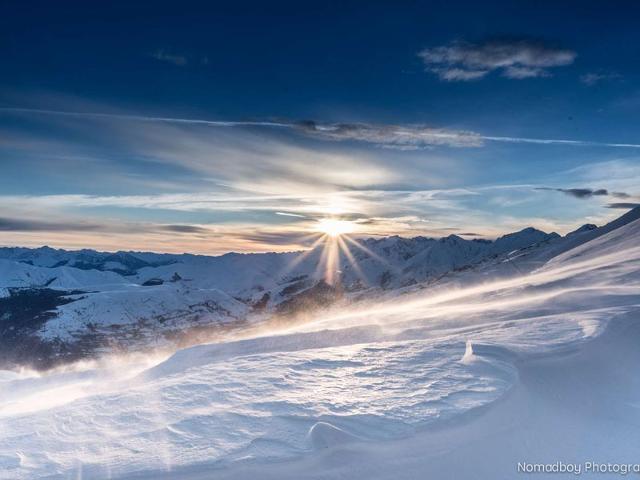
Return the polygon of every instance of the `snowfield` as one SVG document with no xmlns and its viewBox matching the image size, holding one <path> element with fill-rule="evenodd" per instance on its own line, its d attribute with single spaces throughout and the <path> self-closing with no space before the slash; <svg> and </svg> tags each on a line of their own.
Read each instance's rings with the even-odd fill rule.
<svg viewBox="0 0 640 480">
<path fill-rule="evenodd" d="M 583 478 L 616 478 L 617 474 L 586 471 L 586 462 L 640 464 L 640 280 L 640 222 L 637 209 L 624 220 L 599 230 L 585 229 L 558 243 L 521 250 L 497 263 L 469 271 L 461 271 L 430 288 L 396 294 L 330 312 L 286 329 L 266 329 L 256 336 L 177 350 L 173 355 L 114 357 L 75 365 L 42 375 L 32 371 L 0 371 L 0 479 L 336 479 L 340 478 L 395 479 L 510 479 L 528 475 L 518 472 L 518 463 L 547 464 L 558 462 L 581 464 Z M 531 476 L 557 478 L 559 474 L 537 474 Z M 514 267 L 523 272 L 513 277 Z"/>
</svg>

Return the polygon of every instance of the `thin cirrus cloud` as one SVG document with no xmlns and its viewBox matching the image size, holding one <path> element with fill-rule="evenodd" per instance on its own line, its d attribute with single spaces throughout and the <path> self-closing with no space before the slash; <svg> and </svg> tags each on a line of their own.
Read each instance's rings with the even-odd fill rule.
<svg viewBox="0 0 640 480">
<path fill-rule="evenodd" d="M 317 238 L 307 232 L 296 232 L 265 230 L 266 231 L 248 232 L 230 233 L 229 237 L 233 238 L 239 241 L 246 242 L 253 244 L 270 245 L 287 248 L 305 246 L 309 246 Z"/>
<path fill-rule="evenodd" d="M 186 225 L 175 224 L 171 225 L 163 225 L 159 227 L 160 229 L 169 232 L 180 233 L 209 234 L 210 230 L 205 228 L 194 225 Z"/>
<path fill-rule="evenodd" d="M 275 228 L 264 225 L 248 224 L 215 225 L 167 224 L 145 222 L 127 222 L 106 220 L 101 223 L 92 223 L 65 218 L 63 212 L 59 212 L 56 219 L 0 217 L 0 230 L 3 234 L 2 244 L 9 245 L 42 246 L 44 234 L 48 244 L 64 248 L 82 248 L 89 247 L 112 251 L 124 248 L 128 249 L 162 251 L 181 253 L 187 251 L 214 254 L 225 253 L 231 250 L 242 252 L 299 250 L 309 245 L 308 232 L 289 229 L 285 227 Z"/>
<path fill-rule="evenodd" d="M 602 83 L 609 81 L 617 80 L 621 78 L 621 75 L 617 73 L 598 73 L 590 72 L 592 73 L 587 73 L 580 76 L 580 81 L 584 84 L 590 87 Z"/>
<path fill-rule="evenodd" d="M 7 211 L 15 212 L 13 218 L 25 217 L 31 212 L 48 210 L 64 212 L 91 209 L 95 216 L 98 211 L 107 212 L 114 212 L 125 209 L 170 212 L 175 212 L 186 218 L 189 214 L 208 213 L 249 213 L 271 221 L 267 223 L 292 222 L 309 222 L 333 213 L 344 219 L 358 220 L 369 214 L 379 211 L 384 206 L 376 204 L 375 199 L 391 198 L 395 195 L 407 197 L 406 192 L 356 190 L 335 192 L 282 194 L 259 194 L 231 189 L 219 191 L 175 194 L 162 193 L 146 195 L 114 195 L 106 196 L 75 194 L 37 195 L 0 195 L 0 202 Z M 201 226 L 178 224 L 165 224 L 159 230 L 181 233 L 207 233 Z M 15 220 L 10 223 L 17 229 L 23 229 L 23 225 L 34 225 L 30 222 L 20 222 Z M 65 229 L 73 229 L 76 223 L 72 222 L 65 222 Z M 39 225 L 46 226 L 42 223 L 28 228 L 34 231 Z M 91 229 L 100 229 L 99 225 L 92 224 Z"/>
<path fill-rule="evenodd" d="M 5 232 L 107 232 L 134 233 L 166 233 L 193 234 L 200 234 L 204 235 L 213 233 L 210 229 L 195 225 L 138 223 L 120 223 L 115 224 L 107 222 L 101 223 L 82 221 L 73 221 L 62 218 L 54 221 L 31 218 L 0 217 L 0 231 Z"/>
<path fill-rule="evenodd" d="M 460 130 L 446 130 L 414 125 L 280 121 L 228 121 L 102 113 L 5 109 L 1 111 L 52 122 L 59 130 L 73 134 L 72 148 L 64 154 L 95 154 L 100 161 L 95 162 L 96 171 L 126 173 L 136 161 L 152 182 L 169 172 L 199 179 L 192 189 L 174 187 L 129 189 L 119 188 L 66 190 L 56 195 L 3 195 L 0 200 L 7 218 L 14 219 L 11 228 L 5 226 L 3 244 L 41 245 L 44 231 L 50 245 L 73 247 L 91 246 L 110 250 L 123 248 L 220 253 L 228 251 L 286 251 L 306 246 L 305 238 L 318 218 L 333 215 L 358 222 L 364 235 L 443 235 L 443 229 L 455 225 L 458 231 L 493 236 L 528 225 L 528 219 L 496 217 L 495 198 L 516 209 L 514 200 L 541 201 L 526 194 L 536 185 L 501 187 L 496 191 L 478 188 L 447 190 L 449 178 L 459 179 L 467 171 L 439 152 L 391 154 L 381 150 L 329 148 L 304 141 L 305 137 L 322 142 L 354 142 L 382 148 L 408 149 L 436 147 L 479 148 L 493 141 L 587 146 L 593 143 L 575 140 L 496 137 Z M 632 191 L 634 184 L 627 182 L 638 175 L 619 164 L 615 170 L 626 183 L 610 180 L 611 163 L 594 172 L 571 173 L 558 184 L 598 185 L 601 178 L 608 178 L 609 196 L 598 197 L 615 201 L 613 192 Z M 562 218 L 546 223 L 533 217 L 534 226 L 562 231 L 575 227 Z M 77 171 L 82 174 L 88 163 L 79 160 L 63 173 L 70 181 Z M 37 211 L 48 214 L 20 226 L 14 220 L 28 218 Z M 584 202 L 579 206 L 587 211 L 603 207 L 599 202 Z M 45 144 L 42 158 L 49 160 L 50 147 Z M 45 225 L 58 215 L 60 225 Z M 110 145 L 103 151 L 102 143 Z"/>
<path fill-rule="evenodd" d="M 101 226 L 97 224 L 81 222 L 74 223 L 70 222 L 57 222 L 14 218 L 0 217 L 0 231 L 7 232 L 19 231 L 22 232 L 37 232 L 52 231 L 56 232 L 67 231 L 96 231 L 101 229 Z"/>
<path fill-rule="evenodd" d="M 418 55 L 423 61 L 427 70 L 445 81 L 468 81 L 480 79 L 495 71 L 499 72 L 502 76 L 511 79 L 524 79 L 550 76 L 550 68 L 570 65 L 575 60 L 577 53 L 571 50 L 547 45 L 543 42 L 527 39 L 496 39 L 478 43 L 473 43 L 462 41 L 456 41 L 446 45 L 422 49 Z"/>
<path fill-rule="evenodd" d="M 114 229 L 95 231 L 84 231 L 58 229 L 40 230 L 15 230 L 3 231 L 2 241 L 1 245 L 39 247 L 45 243 L 54 247 L 72 249 L 91 248 L 104 251 L 128 250 L 179 253 L 189 252 L 207 254 L 223 254 L 232 251 L 249 253 L 254 252 L 283 251 L 299 250 L 308 246 L 308 240 L 299 233 L 287 236 L 286 232 L 262 235 L 256 234 L 256 225 L 240 227 L 236 226 L 219 231 L 214 231 L 204 234 L 179 233 L 161 230 L 150 226 L 148 230 L 127 231 Z"/>
<path fill-rule="evenodd" d="M 208 65 L 209 59 L 207 55 L 200 56 L 186 55 L 174 52 L 164 49 L 158 49 L 149 55 L 156 60 L 177 66 L 184 67 L 190 64 L 197 63 L 201 65 Z"/>
<path fill-rule="evenodd" d="M 379 147 L 402 150 L 412 150 L 438 146 L 455 147 L 482 147 L 487 142 L 509 143 L 516 144 L 559 145 L 585 147 L 640 148 L 640 144 L 611 142 L 603 142 L 572 139 L 518 137 L 490 135 L 466 130 L 450 129 L 411 124 L 403 125 L 364 123 L 324 123 L 311 120 L 300 121 L 274 120 L 214 120 L 156 116 L 150 116 L 96 112 L 81 112 L 14 107 L 0 107 L 0 112 L 8 114 L 28 114 L 93 119 L 130 121 L 147 123 L 189 126 L 203 126 L 217 128 L 236 128 L 251 127 L 285 129 L 305 134 L 314 138 L 330 141 L 351 141 L 369 144 Z"/>
<path fill-rule="evenodd" d="M 286 129 L 295 131 L 324 140 L 344 141 L 349 140 L 372 144 L 388 148 L 407 149 L 423 148 L 429 146 L 474 147 L 482 146 L 483 138 L 475 132 L 418 125 L 385 125 L 366 123 L 324 123 L 311 120 L 299 121 L 245 120 L 214 120 L 137 115 L 96 112 L 80 112 L 12 107 L 0 107 L 0 112 L 95 119 L 133 121 L 151 123 L 201 126 L 229 128 L 256 127 Z"/>
<path fill-rule="evenodd" d="M 159 61 L 169 63 L 178 66 L 185 66 L 188 64 L 188 60 L 186 56 L 173 53 L 166 51 L 163 49 L 159 49 L 152 53 L 151 57 Z"/>
<path fill-rule="evenodd" d="M 25 116 L 45 117 L 81 140 L 69 143 L 71 151 L 89 151 L 105 157 L 108 164 L 117 164 L 121 172 L 143 168 L 153 176 L 155 172 L 169 170 L 180 175 L 187 175 L 209 184 L 207 189 L 214 185 L 270 194 L 286 192 L 290 194 L 328 191 L 340 187 L 361 187 L 399 180 L 397 172 L 378 155 L 365 152 L 352 152 L 348 155 L 341 151 L 313 148 L 274 134 L 273 128 L 282 128 L 279 122 L 221 122 L 180 118 L 146 117 L 101 113 L 88 114 L 73 112 L 20 110 L 1 110 Z M 116 154 L 132 159 L 125 164 L 120 164 Z M 40 157 L 48 157 L 48 152 L 40 152 Z M 293 124 L 286 128 L 293 130 Z"/>
<path fill-rule="evenodd" d="M 92 195 L 3 196 L 0 201 L 13 214 L 3 222 L 3 244 L 42 245 L 42 232 L 47 232 L 47 244 L 72 248 L 89 246 L 108 250 L 127 249 L 207 253 L 271 251 L 288 251 L 307 247 L 315 221 L 332 212 L 331 203 L 321 204 L 327 195 L 290 198 L 286 196 L 248 196 L 244 192 L 229 193 L 214 200 L 216 194 L 149 195 L 100 197 Z M 569 231 L 576 225 L 539 219 L 520 219 L 496 215 L 495 209 L 487 211 L 477 207 L 497 195 L 525 195 L 529 185 L 502 186 L 465 189 L 411 191 L 341 191 L 335 203 L 349 208 L 338 213 L 338 217 L 358 222 L 362 235 L 418 235 L 443 236 L 455 231 L 468 236 L 494 236 L 532 224 L 538 228 Z M 145 214 L 139 222 L 112 220 L 119 217 L 118 209 L 137 211 L 142 208 L 160 212 L 171 210 L 179 212 L 184 221 L 192 218 L 194 223 L 151 223 Z M 219 209 L 236 212 L 245 211 L 251 213 L 264 209 L 261 217 L 239 224 L 241 217 L 236 215 L 231 223 L 207 222 L 208 213 L 199 220 L 186 213 L 196 211 L 215 211 Z M 99 208 L 109 208 L 107 215 L 100 223 L 84 223 L 73 218 L 87 211 L 93 219 L 101 217 Z M 29 219 L 20 213 L 40 211 L 45 204 L 49 216 L 57 219 Z M 629 208 L 635 204 L 610 204 L 609 208 Z M 293 222 L 285 219 L 289 215 L 296 217 Z"/>
<path fill-rule="evenodd" d="M 483 145 L 483 139 L 481 135 L 470 131 L 454 130 L 418 125 L 381 125 L 361 123 L 330 123 L 324 124 L 313 121 L 307 121 L 294 124 L 306 133 L 320 138 L 339 141 L 350 140 L 379 145 L 384 147 L 400 149 L 415 149 L 430 146 L 437 146 L 442 145 L 452 147 L 478 147 Z"/>
</svg>

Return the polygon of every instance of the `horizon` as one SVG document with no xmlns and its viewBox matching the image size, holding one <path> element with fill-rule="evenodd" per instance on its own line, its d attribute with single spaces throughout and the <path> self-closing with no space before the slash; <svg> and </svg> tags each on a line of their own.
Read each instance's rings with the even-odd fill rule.
<svg viewBox="0 0 640 480">
<path fill-rule="evenodd" d="M 93 251 L 97 253 L 109 253 L 113 254 L 120 253 L 149 253 L 161 255 L 181 255 L 204 256 L 221 256 L 229 254 L 249 255 L 260 254 L 298 253 L 314 249 L 323 249 L 324 245 L 311 245 L 307 247 L 296 250 L 266 251 L 246 251 L 242 252 L 234 251 L 228 251 L 214 254 L 198 253 L 185 251 L 179 252 L 144 250 L 99 250 L 87 247 L 73 248 L 58 247 L 46 244 L 37 246 L 15 245 L 0 244 L 0 248 L 9 248 L 38 250 L 39 249 L 49 249 L 70 252 L 76 252 L 86 250 Z M 505 233 L 495 237 L 484 237 L 460 233 L 462 234 L 451 233 L 445 236 L 440 237 L 419 235 L 411 236 L 404 236 L 395 234 L 382 236 L 370 236 L 354 237 L 359 242 L 366 242 L 369 240 L 383 240 L 389 238 L 400 238 L 406 240 L 412 240 L 420 238 L 432 240 L 439 240 L 454 237 L 469 241 L 483 241 L 494 242 L 504 236 L 519 233 L 530 228 L 540 231 L 547 234 L 557 234 L 563 237 L 575 230 L 561 234 L 557 232 L 541 230 L 531 226 L 528 226 L 518 230 Z M 578 229 L 589 224 L 579 225 Z M 638 207 L 632 207 L 627 213 Z M 620 218 L 623 214 L 615 218 Z M 341 236 L 348 235 L 343 233 Z M 605 225 L 596 225 L 598 227 Z"/>
<path fill-rule="evenodd" d="M 285 1 L 269 8 L 250 2 L 232 6 L 195 5 L 176 16 L 170 4 L 158 3 L 154 9 L 115 3 L 96 8 L 73 2 L 74 9 L 42 4 L 37 16 L 15 4 L 0 22 L 5 39 L 0 48 L 9 67 L 0 85 L 0 228 L 3 244 L 35 247 L 44 243 L 67 249 L 123 250 L 205 254 L 296 251 L 308 248 L 324 222 L 339 222 L 355 236 L 443 237 L 453 233 L 463 237 L 492 238 L 528 227 L 565 234 L 585 223 L 603 224 L 640 203 L 640 143 L 636 134 L 638 90 L 635 86 L 640 68 L 628 59 L 630 40 L 640 40 L 631 12 L 585 4 L 577 12 L 570 6 L 544 3 L 511 10 L 499 4 L 459 3 L 469 14 L 462 17 L 440 4 L 411 4 L 399 9 L 376 3 L 363 10 L 352 5 L 334 9 L 330 3 L 310 9 Z M 617 29 L 602 31 L 599 25 L 603 17 L 616 23 Z M 336 28 L 332 33 L 323 29 L 328 21 Z M 115 25 L 108 19 L 125 18 Z"/>
</svg>

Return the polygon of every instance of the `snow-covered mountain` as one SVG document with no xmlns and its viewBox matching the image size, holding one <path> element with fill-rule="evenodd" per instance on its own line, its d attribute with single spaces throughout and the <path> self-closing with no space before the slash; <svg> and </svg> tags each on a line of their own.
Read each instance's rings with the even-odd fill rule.
<svg viewBox="0 0 640 480">
<path fill-rule="evenodd" d="M 280 320 L 340 301 L 350 302 L 398 294 L 464 276 L 507 276 L 533 269 L 551 258 L 637 218 L 639 209 L 635 210 L 613 223 L 599 228 L 587 225 L 564 237 L 530 228 L 501 237 L 495 240 L 467 240 L 454 235 L 441 239 L 388 237 L 347 243 L 350 253 L 340 252 L 338 278 L 330 285 L 325 281 L 326 259 L 322 246 L 308 252 L 253 254 L 231 253 L 217 257 L 130 252 L 104 253 L 91 250 L 69 251 L 48 248 L 0 248 L 0 361 L 6 363 L 15 361 L 46 365 L 116 348 L 142 348 L 197 341 L 203 335 L 250 327 L 276 317 Z"/>
<path fill-rule="evenodd" d="M 396 267 L 388 285 L 403 285 L 410 274 L 417 280 L 446 268 L 455 268 L 410 287 L 370 286 L 343 294 L 370 299 L 314 316 L 287 329 L 266 328 L 238 337 L 178 349 L 174 352 L 105 358 L 100 362 L 83 362 L 46 373 L 17 370 L 0 372 L 0 479 L 67 478 L 218 479 L 457 478 L 513 478 L 519 462 L 637 464 L 640 386 L 636 368 L 640 361 L 640 208 L 601 228 L 586 227 L 564 237 L 548 236 L 522 248 L 510 237 L 504 250 L 491 243 L 395 238 L 364 241 L 368 249 Z M 106 309 L 129 303 L 130 313 L 166 302 L 164 309 L 184 308 L 180 294 L 173 300 L 166 297 L 173 287 L 202 291 L 203 298 L 190 301 L 225 305 L 224 282 L 215 276 L 228 271 L 229 286 L 249 292 L 256 283 L 263 287 L 254 296 L 264 295 L 284 277 L 288 286 L 300 281 L 290 276 L 311 270 L 315 262 L 276 276 L 271 269 L 299 256 L 293 255 L 228 255 L 214 259 L 186 257 L 176 263 L 141 269 L 114 284 L 111 271 L 96 271 L 95 292 L 69 295 L 49 285 L 22 307 L 71 301 L 54 309 L 39 335 L 63 321 L 65 313 L 84 296 Z M 16 283 L 32 278 L 41 283 L 34 266 L 6 259 L 26 270 L 10 270 Z M 155 292 L 138 305 L 122 292 Z M 64 265 L 50 270 L 70 268 L 69 278 L 79 282 L 87 272 Z M 257 276 L 244 282 L 236 269 L 247 267 Z M 370 272 L 380 272 L 371 258 L 362 258 Z M 157 331 L 162 324 L 149 321 L 145 331 Z M 620 475 L 595 473 L 585 478 L 612 478 Z M 438 259 L 431 270 L 418 259 Z M 142 285 L 152 277 L 164 281 L 163 285 Z M 14 301 L 21 296 L 14 290 L 3 301 Z M 253 308 L 244 300 L 233 299 L 248 309 Z M 264 314 L 276 308 L 268 301 Z M 317 284 L 302 291 L 322 290 Z M 302 293 L 283 294 L 289 300 Z"/>
</svg>

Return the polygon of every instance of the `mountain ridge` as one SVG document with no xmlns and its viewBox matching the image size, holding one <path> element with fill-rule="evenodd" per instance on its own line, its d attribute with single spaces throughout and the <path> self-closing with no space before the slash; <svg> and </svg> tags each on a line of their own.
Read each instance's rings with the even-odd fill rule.
<svg viewBox="0 0 640 480">
<path fill-rule="evenodd" d="M 563 237 L 530 227 L 500 237 L 492 241 L 477 239 L 468 240 L 456 235 L 439 238 L 420 237 L 406 238 L 397 236 L 363 239 L 347 253 L 339 253 L 335 282 L 327 281 L 322 246 L 303 252 L 241 254 L 233 253 L 217 256 L 139 252 L 98 252 L 87 249 L 72 251 L 50 248 L 0 247 L 0 330 L 28 345 L 39 342 L 47 346 L 36 363 L 55 363 L 88 356 L 114 348 L 134 349 L 163 346 L 190 338 L 194 331 L 219 331 L 250 327 L 271 317 L 291 317 L 339 302 L 348 302 L 399 294 L 408 289 L 426 288 L 452 277 L 479 280 L 488 275 L 496 277 L 522 274 L 579 245 L 639 218 L 640 207 L 601 227 L 583 226 Z M 41 321 L 25 318 L 25 304 L 36 298 L 45 309 L 31 314 Z M 26 361 L 34 352 L 12 352 L 0 357 L 0 362 Z"/>
</svg>

